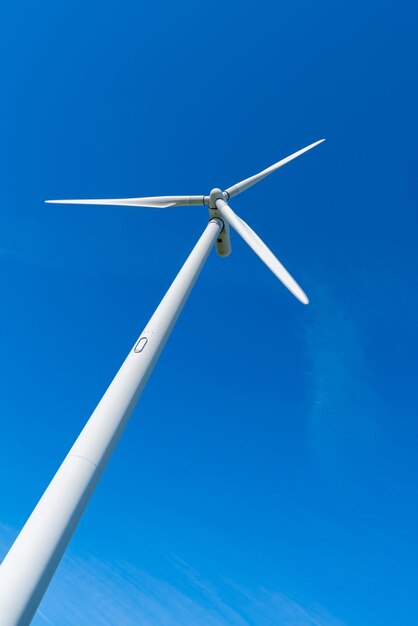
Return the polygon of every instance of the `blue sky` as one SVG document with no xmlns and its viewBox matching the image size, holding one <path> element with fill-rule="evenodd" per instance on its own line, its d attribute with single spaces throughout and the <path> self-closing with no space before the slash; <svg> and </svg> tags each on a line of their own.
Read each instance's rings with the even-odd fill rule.
<svg viewBox="0 0 418 626">
<path fill-rule="evenodd" d="M 196 208 L 161 212 L 146 209 L 44 205 L 43 199 L 58 197 L 109 197 L 206 193 L 214 186 L 227 187 L 323 136 L 328 141 L 235 199 L 231 206 L 265 239 L 310 296 L 310 307 L 300 305 L 235 235 L 232 255 L 224 260 L 212 253 L 33 624 L 116 624 L 238 626 L 382 626 L 412 622 L 417 612 L 418 433 L 417 230 L 417 4 L 403 1 L 305 2 L 111 3 L 87 2 L 4 4 L 0 14 L 2 72 L 0 173 L 2 191 L 0 241 L 0 346 L 0 552 L 4 554 L 206 224 L 206 212 Z"/>
</svg>

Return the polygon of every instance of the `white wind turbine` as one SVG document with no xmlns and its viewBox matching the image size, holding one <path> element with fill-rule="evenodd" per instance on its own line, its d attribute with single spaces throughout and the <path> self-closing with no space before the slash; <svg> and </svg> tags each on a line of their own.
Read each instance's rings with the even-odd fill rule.
<svg viewBox="0 0 418 626">
<path fill-rule="evenodd" d="M 275 256 L 257 235 L 227 204 L 230 199 L 257 183 L 276 170 L 324 141 L 322 139 L 292 154 L 259 173 L 240 182 L 225 190 L 213 189 L 209 196 L 171 196 L 119 199 L 55 200 L 46 202 L 77 204 L 114 205 L 163 208 L 193 205 L 208 206 L 210 219 L 203 233 L 94 411 L 29 518 L 0 566 L 0 626 L 24 626 L 30 623 L 79 521 L 120 437 L 214 243 L 219 254 L 224 257 L 231 252 L 229 226 L 232 226 L 284 285 L 304 304 L 308 304 L 308 297 Z"/>
</svg>

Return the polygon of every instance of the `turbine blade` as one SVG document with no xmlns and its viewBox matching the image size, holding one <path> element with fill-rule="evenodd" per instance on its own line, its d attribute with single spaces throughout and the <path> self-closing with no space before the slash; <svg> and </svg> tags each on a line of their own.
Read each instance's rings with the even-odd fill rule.
<svg viewBox="0 0 418 626">
<path fill-rule="evenodd" d="M 68 204 L 99 205 L 137 206 L 139 207 L 166 208 L 177 206 L 204 205 L 204 196 L 161 196 L 159 197 L 127 198 L 117 199 L 79 199 L 57 200 L 46 200 L 47 203 Z"/>
<path fill-rule="evenodd" d="M 225 190 L 229 197 L 230 198 L 246 190 L 250 187 L 259 182 L 267 176 L 286 164 L 325 141 L 325 139 L 317 141 L 281 160 L 257 174 L 246 179 Z"/>
<path fill-rule="evenodd" d="M 267 246 L 245 221 L 235 214 L 229 206 L 222 199 L 216 200 L 216 205 L 222 217 L 230 224 L 274 274 L 297 299 L 304 304 L 308 304 L 309 300 L 304 292 L 285 268 Z"/>
</svg>

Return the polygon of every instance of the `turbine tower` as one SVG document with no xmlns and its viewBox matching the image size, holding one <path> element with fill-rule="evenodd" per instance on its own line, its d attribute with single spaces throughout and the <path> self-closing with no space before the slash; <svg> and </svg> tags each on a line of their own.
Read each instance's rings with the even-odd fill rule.
<svg viewBox="0 0 418 626">
<path fill-rule="evenodd" d="M 55 475 L 0 566 L 0 626 L 27 626 L 31 621 L 97 484 L 108 462 L 168 338 L 184 306 L 214 244 L 221 257 L 230 254 L 230 225 L 238 233 L 276 276 L 301 303 L 308 304 L 307 296 L 281 263 L 252 229 L 228 205 L 229 200 L 254 185 L 279 168 L 326 140 L 322 139 L 279 161 L 261 172 L 222 191 L 215 187 L 209 195 L 193 196 L 168 196 L 118 199 L 66 200 L 51 200 L 46 202 L 74 204 L 112 205 L 163 208 L 196 205 L 207 206 L 209 211 L 209 223 L 116 375 Z"/>
</svg>

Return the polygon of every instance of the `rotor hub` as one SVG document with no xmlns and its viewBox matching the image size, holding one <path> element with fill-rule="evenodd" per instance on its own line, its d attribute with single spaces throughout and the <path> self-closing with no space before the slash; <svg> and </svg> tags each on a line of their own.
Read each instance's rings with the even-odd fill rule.
<svg viewBox="0 0 418 626">
<path fill-rule="evenodd" d="M 219 199 L 225 200 L 226 199 L 223 192 L 218 188 L 215 188 L 211 190 L 209 198 L 209 208 L 211 209 L 215 209 L 216 211 L 216 201 Z"/>
</svg>

